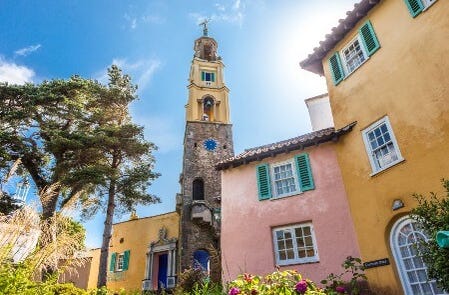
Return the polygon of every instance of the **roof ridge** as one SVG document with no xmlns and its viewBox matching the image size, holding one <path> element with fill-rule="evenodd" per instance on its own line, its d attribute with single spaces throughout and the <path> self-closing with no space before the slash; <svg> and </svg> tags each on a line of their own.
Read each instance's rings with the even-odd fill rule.
<svg viewBox="0 0 449 295">
<path fill-rule="evenodd" d="M 216 169 L 223 170 L 232 167 L 236 167 L 254 161 L 259 161 L 265 158 L 275 156 L 275 155 L 303 148 L 338 139 L 339 136 L 351 131 L 357 122 L 353 122 L 336 131 L 334 127 L 325 128 L 320 130 L 314 131 L 295 137 L 289 139 L 244 150 L 244 152 L 232 157 L 222 160 L 216 164 Z"/>
</svg>

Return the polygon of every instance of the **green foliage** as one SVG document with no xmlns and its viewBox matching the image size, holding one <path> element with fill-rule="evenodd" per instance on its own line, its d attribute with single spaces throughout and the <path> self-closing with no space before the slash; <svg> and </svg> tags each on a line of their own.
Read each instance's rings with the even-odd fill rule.
<svg viewBox="0 0 449 295">
<path fill-rule="evenodd" d="M 190 295 L 222 295 L 223 293 L 221 285 L 207 281 L 203 282 L 205 283 L 200 284 L 196 284 L 191 292 L 185 293 L 183 294 Z"/>
<path fill-rule="evenodd" d="M 5 83 L 0 84 L 0 154 L 8 155 L 0 159 L 0 167 L 7 167 L 11 162 L 21 159 L 21 163 L 29 173 L 41 196 L 41 192 L 53 185 L 52 193 L 41 199 L 44 218 L 48 218 L 55 212 L 61 191 L 65 190 L 68 196 L 75 196 L 86 188 L 90 182 L 85 180 L 74 183 L 69 182 L 71 176 L 84 170 L 93 159 L 93 155 L 86 146 L 86 137 L 92 127 L 92 119 L 98 108 L 98 100 L 104 87 L 97 82 L 75 76 L 67 80 L 59 80 L 45 81 L 38 85 L 29 84 L 23 85 L 9 85 Z"/>
<path fill-rule="evenodd" d="M 324 295 L 325 293 L 317 287 L 311 280 L 303 279 L 301 275 L 295 271 L 288 270 L 286 271 L 277 271 L 264 277 L 254 276 L 247 274 L 240 275 L 236 280 L 232 281 L 229 285 L 229 295 L 235 295 L 239 294 L 244 295 L 276 295 L 280 294 L 289 295 L 299 294 L 312 295 Z"/>
<path fill-rule="evenodd" d="M 136 291 L 128 291 L 124 289 L 120 289 L 119 291 L 111 290 L 107 289 L 104 285 L 103 287 L 94 289 L 88 291 L 86 295 L 141 295 L 142 293 L 142 291 L 138 290 L 140 291 L 134 290 Z M 160 294 L 163 295 L 165 294 Z"/>
<path fill-rule="evenodd" d="M 83 290 L 79 289 L 70 284 L 61 284 L 57 283 L 58 277 L 58 272 L 54 273 L 42 282 L 36 280 L 44 268 L 56 264 L 60 264 L 63 269 L 84 262 L 81 258 L 75 259 L 76 246 L 79 245 L 80 236 L 85 234 L 78 228 L 77 233 L 68 231 L 71 226 L 67 219 L 57 215 L 49 224 L 47 221 L 40 221 L 37 212 L 33 209 L 26 206 L 15 211 L 9 217 L 1 216 L 0 221 L 2 228 L 0 235 L 1 239 L 0 252 L 0 294 L 21 294 L 28 295 L 40 294 L 45 295 L 56 294 L 83 295 L 88 294 Z M 21 256 L 19 261 L 13 262 L 14 254 L 18 251 L 25 253 L 24 249 L 28 249 L 28 255 Z M 38 235 L 40 234 L 41 244 L 36 248 L 34 243 L 30 243 L 34 234 Z M 47 239 L 51 235 L 52 239 Z"/>
<path fill-rule="evenodd" d="M 0 190 L 0 214 L 8 215 L 9 214 L 15 210 L 19 208 L 19 206 L 14 203 L 10 195 L 4 192 L 2 193 Z"/>
<path fill-rule="evenodd" d="M 188 294 L 196 288 L 200 288 L 201 289 L 204 284 L 208 282 L 208 278 L 206 273 L 200 269 L 190 267 L 182 272 L 179 276 L 178 282 L 176 287 L 174 291 L 174 294 L 180 295 L 184 294 Z"/>
<path fill-rule="evenodd" d="M 321 284 L 325 285 L 325 290 L 326 294 L 334 295 L 339 294 L 346 294 L 357 295 L 361 294 L 361 288 L 360 286 L 363 282 L 366 285 L 367 278 L 363 271 L 365 270 L 361 262 L 361 259 L 348 256 L 342 264 L 343 271 L 339 274 L 329 274 L 327 278 L 321 281 Z M 349 276 L 352 278 L 348 281 L 344 278 Z"/>
<path fill-rule="evenodd" d="M 437 244 L 435 238 L 438 231 L 445 230 L 449 230 L 449 180 L 442 179 L 442 184 L 445 191 L 445 196 L 439 196 L 435 193 L 431 192 L 428 198 L 419 194 L 414 194 L 413 196 L 419 205 L 411 211 L 411 216 L 424 231 L 430 239 L 428 240 L 420 240 L 418 244 L 418 252 L 422 257 L 428 268 L 428 273 L 429 279 L 435 279 L 438 285 L 445 290 L 449 290 L 449 249 L 440 248 Z"/>
<path fill-rule="evenodd" d="M 106 186 L 112 180 L 118 182 L 120 203 L 127 212 L 138 203 L 146 204 L 153 203 L 157 198 L 146 193 L 146 189 L 152 180 L 159 175 L 153 171 L 154 159 L 150 153 L 156 147 L 150 142 L 144 140 L 143 128 L 132 123 L 127 106 L 138 97 L 135 93 L 136 89 L 128 75 L 124 75 L 118 67 L 113 66 L 108 70 L 110 81 L 108 85 L 102 85 L 96 81 L 74 76 L 67 80 L 57 80 L 45 81 L 41 84 L 11 85 L 0 82 L 0 169 L 10 166 L 12 162 L 21 159 L 22 164 L 29 173 L 39 192 L 53 185 L 52 193 L 41 199 L 44 218 L 49 218 L 57 209 L 57 205 L 63 206 L 76 201 L 81 196 L 85 206 L 94 206 L 94 211 L 102 206 L 101 199 L 91 201 L 89 197 L 98 192 L 98 185 Z M 122 163 L 120 173 L 117 170 L 118 165 Z"/>
<path fill-rule="evenodd" d="M 148 188 L 159 175 L 153 171 L 155 161 L 152 152 L 157 147 L 152 143 L 145 140 L 142 127 L 132 123 L 128 109 L 129 103 L 136 99 L 136 87 L 131 83 L 131 79 L 128 75 L 124 75 L 118 67 L 112 66 L 108 71 L 109 83 L 100 102 L 101 107 L 106 110 L 97 118 L 97 123 L 89 144 L 93 149 L 98 151 L 98 158 L 94 165 L 98 171 L 102 171 L 102 177 L 94 183 L 96 200 L 84 211 L 85 215 L 93 214 L 100 208 L 106 208 L 106 214 L 102 245 L 98 282 L 98 286 L 105 286 L 107 279 L 107 258 L 109 254 L 109 245 L 112 229 L 113 218 L 114 214 L 121 211 L 129 212 L 134 209 L 137 204 L 147 205 L 159 202 L 159 198 L 149 193 Z M 87 200 L 92 202 L 92 194 Z M 82 179 L 83 175 L 78 176 Z"/>
</svg>

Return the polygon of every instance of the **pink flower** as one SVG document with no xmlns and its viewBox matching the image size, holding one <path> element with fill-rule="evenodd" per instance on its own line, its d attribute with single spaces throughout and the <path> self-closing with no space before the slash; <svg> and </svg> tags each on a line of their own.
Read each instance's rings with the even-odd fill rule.
<svg viewBox="0 0 449 295">
<path fill-rule="evenodd" d="M 296 292 L 299 292 L 297 293 L 302 294 L 306 292 L 307 288 L 307 282 L 304 280 L 302 280 L 298 282 L 295 287 Z"/>
<path fill-rule="evenodd" d="M 232 287 L 229 291 L 229 295 L 235 295 L 240 294 L 240 289 L 239 289 L 236 287 Z"/>
<path fill-rule="evenodd" d="M 335 290 L 336 290 L 336 292 L 343 294 L 345 293 L 345 288 L 342 286 L 337 286 Z"/>
</svg>

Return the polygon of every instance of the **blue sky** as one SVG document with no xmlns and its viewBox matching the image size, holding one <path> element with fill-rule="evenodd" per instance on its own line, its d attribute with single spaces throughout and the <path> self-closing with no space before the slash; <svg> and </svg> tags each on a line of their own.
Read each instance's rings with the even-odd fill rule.
<svg viewBox="0 0 449 295">
<path fill-rule="evenodd" d="M 230 92 L 231 119 L 233 126 L 235 152 L 240 153 L 243 149 L 294 137 L 311 130 L 304 99 L 327 92 L 323 78 L 300 69 L 299 64 L 337 23 L 353 5 L 356 0 L 316 0 L 312 1 L 298 0 L 223 0 L 211 1 L 137 0 L 133 1 L 87 0 L 50 1 L 1 0 L 0 7 L 0 80 L 13 83 L 40 82 L 46 79 L 67 78 L 74 74 L 106 82 L 106 69 L 113 63 L 119 65 L 138 85 L 139 100 L 132 105 L 133 121 L 145 126 L 146 137 L 158 145 L 156 170 L 163 175 L 152 185 L 151 192 L 163 199 L 161 204 L 138 208 L 137 214 L 142 217 L 175 210 L 175 196 L 180 190 L 178 180 L 181 169 L 183 135 L 185 124 L 184 106 L 187 101 L 187 80 L 193 53 L 193 41 L 203 33 L 197 23 L 206 18 L 210 18 L 209 35 L 218 41 L 218 51 L 225 64 L 225 79 Z M 103 227 L 103 213 L 84 223 L 88 231 L 87 244 L 91 247 L 100 247 Z M 115 222 L 130 217 L 123 216 Z"/>
</svg>

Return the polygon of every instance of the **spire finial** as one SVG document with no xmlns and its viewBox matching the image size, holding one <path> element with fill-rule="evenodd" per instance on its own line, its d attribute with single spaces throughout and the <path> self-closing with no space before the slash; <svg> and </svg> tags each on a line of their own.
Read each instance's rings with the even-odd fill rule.
<svg viewBox="0 0 449 295">
<path fill-rule="evenodd" d="M 198 25 L 203 26 L 203 36 L 206 36 L 207 38 L 208 34 L 208 28 L 207 26 L 210 21 L 210 19 L 203 19 L 205 20 Z"/>
</svg>

